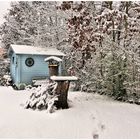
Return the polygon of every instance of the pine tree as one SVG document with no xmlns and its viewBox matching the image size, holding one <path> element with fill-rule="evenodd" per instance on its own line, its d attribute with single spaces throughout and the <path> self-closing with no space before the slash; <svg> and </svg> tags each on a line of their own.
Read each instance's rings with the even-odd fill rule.
<svg viewBox="0 0 140 140">
<path fill-rule="evenodd" d="M 17 2 L 11 2 L 11 7 L 5 17 L 6 21 L 5 22 L 1 27 L 1 36 L 2 42 L 5 47 L 9 47 L 10 44 L 23 44 L 30 45 L 47 47 L 50 46 L 57 46 L 58 43 L 61 42 L 66 35 L 64 29 L 65 29 L 64 22 L 64 17 L 62 17 L 57 9 L 57 2 L 36 1 L 28 2 L 30 1 L 21 1 Z"/>
</svg>

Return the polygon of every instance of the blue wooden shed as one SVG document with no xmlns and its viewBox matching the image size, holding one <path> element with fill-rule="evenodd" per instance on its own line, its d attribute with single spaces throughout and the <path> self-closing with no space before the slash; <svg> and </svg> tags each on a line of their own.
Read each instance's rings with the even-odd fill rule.
<svg viewBox="0 0 140 140">
<path fill-rule="evenodd" d="M 63 58 L 65 55 L 65 54 L 58 50 L 54 48 L 48 48 L 38 47 L 23 45 L 11 45 L 8 52 L 10 59 L 10 72 L 13 83 L 18 87 L 21 83 L 25 83 L 26 85 L 31 84 L 33 79 L 39 77 L 46 78 L 52 76 L 53 74 L 56 75 L 60 75 L 62 74 L 62 70 Z"/>
</svg>

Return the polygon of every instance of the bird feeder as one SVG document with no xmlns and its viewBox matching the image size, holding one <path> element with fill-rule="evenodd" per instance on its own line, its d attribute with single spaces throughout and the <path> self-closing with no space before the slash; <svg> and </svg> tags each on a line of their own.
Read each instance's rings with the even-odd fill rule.
<svg viewBox="0 0 140 140">
<path fill-rule="evenodd" d="M 45 61 L 50 63 L 48 64 L 49 70 L 49 75 L 51 76 L 55 76 L 53 75 L 57 76 L 59 72 L 59 63 L 62 62 L 62 59 L 58 57 L 54 56 L 49 56 L 51 57 L 47 57 L 45 60 Z"/>
</svg>

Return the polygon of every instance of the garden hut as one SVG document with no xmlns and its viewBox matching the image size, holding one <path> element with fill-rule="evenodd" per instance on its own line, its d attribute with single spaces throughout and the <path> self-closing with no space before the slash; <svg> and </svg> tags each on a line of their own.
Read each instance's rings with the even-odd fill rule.
<svg viewBox="0 0 140 140">
<path fill-rule="evenodd" d="M 61 75 L 63 70 L 62 66 L 63 62 L 63 56 L 64 58 L 65 54 L 55 48 L 49 48 L 38 47 L 23 45 L 11 45 L 8 52 L 10 59 L 10 72 L 13 83 L 14 84 L 18 87 L 22 84 L 26 84 L 27 85 L 32 84 L 32 80 L 35 79 L 43 79 L 48 78 L 53 75 Z"/>
</svg>

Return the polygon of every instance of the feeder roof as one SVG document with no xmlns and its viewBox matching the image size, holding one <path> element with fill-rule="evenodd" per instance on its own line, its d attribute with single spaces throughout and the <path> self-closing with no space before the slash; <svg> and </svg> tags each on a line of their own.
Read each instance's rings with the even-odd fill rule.
<svg viewBox="0 0 140 140">
<path fill-rule="evenodd" d="M 62 59 L 58 57 L 54 56 L 51 56 L 44 59 L 45 62 L 46 60 L 46 62 L 50 60 L 54 60 L 58 62 L 62 62 Z"/>
</svg>

